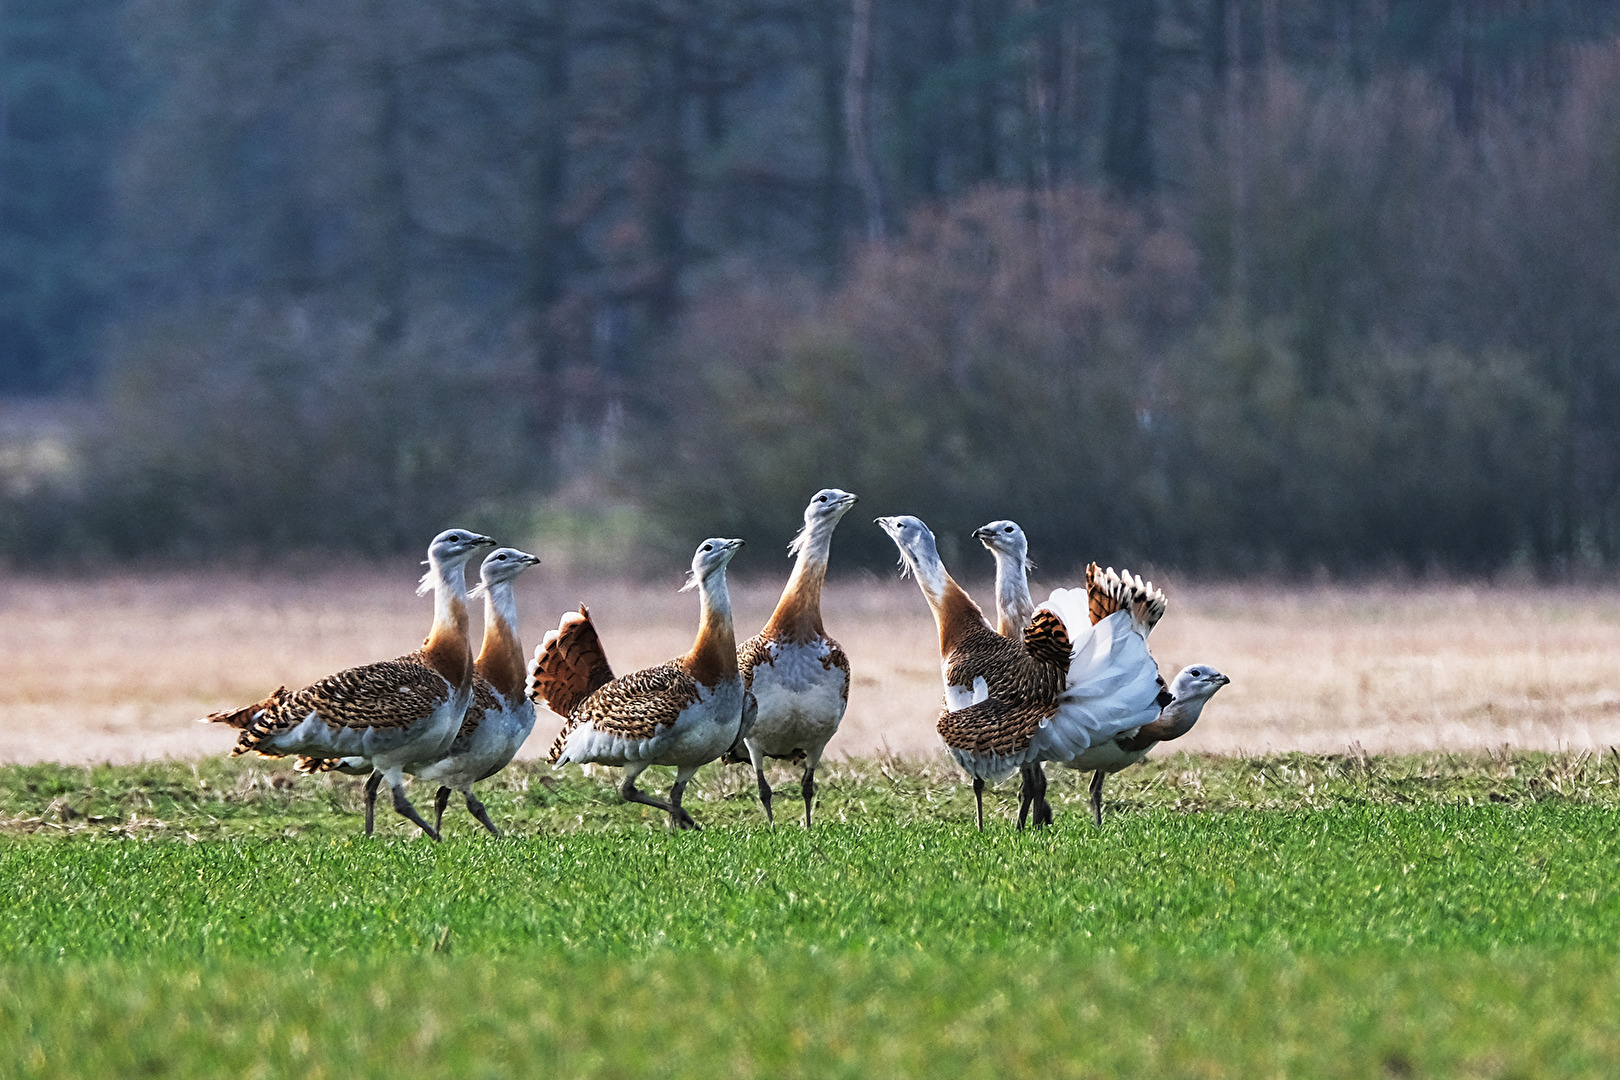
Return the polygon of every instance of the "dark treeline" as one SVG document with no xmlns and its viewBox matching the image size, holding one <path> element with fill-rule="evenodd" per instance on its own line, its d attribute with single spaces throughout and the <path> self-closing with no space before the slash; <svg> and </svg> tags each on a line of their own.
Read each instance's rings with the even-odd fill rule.
<svg viewBox="0 0 1620 1080">
<path fill-rule="evenodd" d="M 309 0 L 9 0 L 0 10 L 0 392 L 74 401 L 69 434 L 15 433 L 0 463 L 0 547 L 169 555 L 335 545 L 361 550 L 414 548 L 453 514 L 530 532 L 611 532 L 601 551 L 685 550 L 695 533 L 787 538 L 807 493 L 832 483 L 861 492 L 874 512 L 915 512 L 955 538 L 991 517 L 1018 516 L 1047 561 L 1144 559 L 1202 568 L 1602 566 L 1620 555 L 1620 6 L 1597 0 Z M 842 544 L 854 558 L 888 558 L 877 533 Z"/>
</svg>

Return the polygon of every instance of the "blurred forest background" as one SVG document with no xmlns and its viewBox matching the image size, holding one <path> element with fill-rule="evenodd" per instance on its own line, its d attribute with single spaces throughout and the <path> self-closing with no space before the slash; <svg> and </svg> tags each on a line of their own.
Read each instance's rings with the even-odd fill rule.
<svg viewBox="0 0 1620 1080">
<path fill-rule="evenodd" d="M 870 513 L 915 512 L 937 528 L 949 559 L 972 526 L 1017 517 L 1045 562 L 1142 560 L 1208 572 L 1417 569 L 1564 573 L 1620 561 L 1620 7 L 1611 0 L 106 0 L 0 0 L 0 554 L 17 562 L 93 553 L 150 560 L 324 549 L 412 551 L 451 520 L 542 544 L 553 560 L 612 569 L 716 533 L 785 542 L 809 493 L 831 483 L 859 492 Z M 840 558 L 889 563 L 893 552 L 875 528 L 839 536 Z"/>
</svg>

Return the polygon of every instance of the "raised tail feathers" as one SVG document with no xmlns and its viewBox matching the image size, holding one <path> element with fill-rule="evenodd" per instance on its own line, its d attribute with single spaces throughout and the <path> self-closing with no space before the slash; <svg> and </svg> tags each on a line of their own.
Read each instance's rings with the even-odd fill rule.
<svg viewBox="0 0 1620 1080">
<path fill-rule="evenodd" d="M 1165 595 L 1151 583 L 1127 570 L 1117 572 L 1111 567 L 1102 571 L 1094 561 L 1086 569 L 1086 591 L 1091 622 L 1095 624 L 1110 615 L 1122 610 L 1128 611 L 1132 622 L 1144 637 L 1148 634 L 1164 614 L 1167 603 Z"/>
<path fill-rule="evenodd" d="M 613 679 L 613 673 L 586 607 L 582 604 L 577 612 L 569 612 L 562 617 L 556 630 L 548 632 L 536 649 L 528 671 L 527 694 L 533 702 L 545 705 L 560 716 L 568 717 L 582 700 Z"/>
<path fill-rule="evenodd" d="M 284 685 L 279 687 L 265 699 L 257 703 L 231 710 L 216 712 L 202 718 L 200 722 L 211 723 L 223 723 L 239 730 L 248 729 L 263 715 L 280 707 L 290 694 Z"/>
</svg>

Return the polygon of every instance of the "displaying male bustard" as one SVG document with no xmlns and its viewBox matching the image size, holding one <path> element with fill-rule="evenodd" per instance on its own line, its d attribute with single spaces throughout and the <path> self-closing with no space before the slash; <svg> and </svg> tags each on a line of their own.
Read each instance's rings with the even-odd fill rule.
<svg viewBox="0 0 1620 1080">
<path fill-rule="evenodd" d="M 939 633 L 946 702 L 937 727 L 952 755 L 973 778 L 978 822 L 981 829 L 983 784 L 1019 770 L 1023 779 L 1018 820 L 1021 828 L 1031 811 L 1037 826 L 1052 821 L 1045 795 L 1044 760 L 1071 760 L 1084 749 L 1151 722 L 1159 715 L 1161 685 L 1141 627 L 1155 600 L 1132 591 L 1120 597 L 1120 610 L 1091 624 L 1086 596 L 1081 590 L 1059 590 L 1037 610 L 1019 642 L 992 631 L 979 608 L 943 568 L 932 532 L 914 516 L 877 519 L 899 548 L 904 568 L 915 576 L 935 618 Z"/>
<path fill-rule="evenodd" d="M 698 588 L 701 601 L 700 627 L 690 652 L 667 663 L 615 679 L 586 608 L 566 614 L 537 648 L 529 671 L 528 696 L 567 719 L 550 752 L 552 764 L 589 763 L 623 766 L 621 797 L 666 811 L 677 828 L 699 827 L 680 802 L 688 782 L 702 765 L 715 760 L 742 737 L 753 714 L 740 672 L 725 570 L 743 540 L 714 538 L 704 541 L 695 552 L 686 589 Z M 637 789 L 636 778 L 651 765 L 673 765 L 677 775 L 668 802 Z"/>
<path fill-rule="evenodd" d="M 472 785 L 495 774 L 508 765 L 535 725 L 535 708 L 526 695 L 526 657 L 520 639 L 513 582 L 525 569 L 541 563 L 538 557 L 514 548 L 500 548 L 486 556 L 480 569 L 480 582 L 470 596 L 483 596 L 485 612 L 483 643 L 475 662 L 474 693 L 455 738 L 443 755 L 431 760 L 406 764 L 406 773 L 441 785 L 436 793 L 434 827 L 438 830 L 452 790 L 461 792 L 470 813 L 494 836 L 501 835 L 482 803 L 472 792 Z M 318 759 L 303 757 L 298 764 L 299 772 L 337 771 L 354 773 L 372 770 L 365 758 Z M 367 785 L 368 829 L 369 809 L 381 774 L 373 771 Z"/>
<path fill-rule="evenodd" d="M 748 760 L 755 770 L 760 798 L 768 819 L 773 825 L 772 792 L 764 770 L 767 757 L 803 762 L 801 793 L 804 801 L 806 828 L 810 827 L 815 786 L 814 773 L 829 740 L 836 733 L 848 702 L 850 668 L 842 648 L 824 629 L 819 605 L 834 531 L 840 519 L 857 500 L 855 495 L 838 489 L 818 491 L 805 509 L 802 529 L 788 546 L 796 562 L 773 614 L 761 632 L 738 647 L 738 661 L 745 683 L 757 701 L 757 719 L 744 741 L 747 757 L 728 753 L 728 760 Z"/>
<path fill-rule="evenodd" d="M 1181 737 L 1195 725 L 1208 698 L 1231 680 L 1212 667 L 1200 664 L 1184 668 L 1159 697 L 1163 705 L 1159 717 L 1142 728 L 1121 733 L 1110 740 L 1090 747 L 1075 758 L 1061 763 L 1070 768 L 1093 771 L 1088 797 L 1097 826 L 1102 824 L 1102 790 L 1107 776 L 1140 761 L 1157 743 Z M 1020 634 L 1035 610 L 1026 581 L 1030 565 L 1025 534 L 1016 523 L 1004 520 L 984 525 L 973 534 L 996 556 L 997 631 L 1008 637 Z M 1094 562 L 1085 570 L 1089 617 L 1094 624 L 1120 608 L 1130 594 L 1139 593 L 1152 597 L 1142 632 L 1145 639 L 1165 610 L 1163 593 L 1126 571 L 1100 570 Z"/>
<path fill-rule="evenodd" d="M 318 758 L 364 757 L 391 788 L 394 808 L 438 841 L 438 830 L 424 821 L 404 795 L 403 772 L 407 764 L 440 756 L 453 742 L 473 695 L 474 660 L 470 645 L 465 564 L 480 550 L 496 546 L 492 539 L 463 529 L 450 529 L 437 536 L 428 550 L 428 569 L 417 591 L 434 595 L 434 621 L 422 648 L 399 658 L 345 670 L 290 694 L 283 685 L 260 703 L 207 716 L 206 721 L 226 724 L 241 730 L 232 757 L 252 751 L 265 756 L 305 755 Z M 368 797 L 367 824 L 369 833 L 372 814 Z"/>
</svg>

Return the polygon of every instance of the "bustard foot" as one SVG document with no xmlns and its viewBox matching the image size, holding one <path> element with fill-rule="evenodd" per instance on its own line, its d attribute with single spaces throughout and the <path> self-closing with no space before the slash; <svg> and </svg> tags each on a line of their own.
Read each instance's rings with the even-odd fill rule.
<svg viewBox="0 0 1620 1080">
<path fill-rule="evenodd" d="M 473 815 L 494 837 L 499 838 L 502 834 L 489 817 L 487 810 L 480 800 L 479 801 L 470 790 L 464 793 L 467 808 Z"/>
<path fill-rule="evenodd" d="M 1100 828 L 1103 822 L 1102 807 L 1102 789 L 1107 775 L 1101 770 L 1096 770 L 1094 774 L 1090 786 L 1089 799 L 1096 826 Z"/>
<path fill-rule="evenodd" d="M 441 842 L 440 833 L 424 819 L 419 814 L 406 798 L 402 784 L 392 787 L 393 802 L 394 810 L 420 827 L 426 835 L 436 842 Z"/>
<path fill-rule="evenodd" d="M 984 829 L 983 802 L 984 780 L 980 777 L 975 776 L 973 780 L 973 787 L 976 803 L 976 826 L 981 833 Z"/>
<path fill-rule="evenodd" d="M 434 830 L 442 832 L 442 819 L 450 797 L 451 789 L 442 785 L 435 794 L 435 807 Z"/>
</svg>

